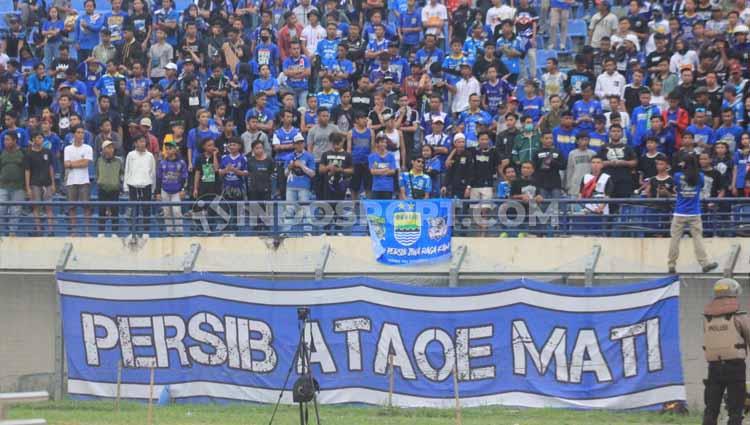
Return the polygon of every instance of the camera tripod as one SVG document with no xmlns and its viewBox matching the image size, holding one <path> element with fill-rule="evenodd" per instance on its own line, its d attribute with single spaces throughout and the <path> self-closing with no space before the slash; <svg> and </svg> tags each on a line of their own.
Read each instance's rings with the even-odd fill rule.
<svg viewBox="0 0 750 425">
<path fill-rule="evenodd" d="M 309 402 L 313 403 L 316 421 L 317 425 L 321 424 L 316 394 L 319 390 L 319 385 L 313 376 L 310 365 L 310 349 L 305 338 L 305 333 L 307 328 L 307 324 L 310 323 L 310 312 L 309 308 L 297 308 L 297 318 L 299 322 L 299 340 L 278 399 L 274 407 L 272 415 L 269 421 L 269 425 L 272 425 L 292 372 L 299 360 L 300 372 L 300 376 L 295 382 L 292 389 L 293 401 L 299 405 L 299 411 L 300 425 L 309 425 Z M 310 333 L 310 344 L 313 344 L 312 337 Z"/>
</svg>

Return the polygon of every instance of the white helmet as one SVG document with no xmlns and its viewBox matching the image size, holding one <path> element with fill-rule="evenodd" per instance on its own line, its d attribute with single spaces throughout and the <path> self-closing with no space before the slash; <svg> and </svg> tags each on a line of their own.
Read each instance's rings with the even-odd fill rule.
<svg viewBox="0 0 750 425">
<path fill-rule="evenodd" d="M 736 25 L 733 31 L 734 34 L 743 33 L 748 33 L 750 32 L 750 28 L 747 27 L 749 26 L 742 24 Z"/>
<path fill-rule="evenodd" d="M 715 283 L 713 288 L 714 298 L 718 298 L 737 297 L 742 294 L 742 289 L 740 285 L 736 280 L 729 278 L 722 278 Z"/>
</svg>

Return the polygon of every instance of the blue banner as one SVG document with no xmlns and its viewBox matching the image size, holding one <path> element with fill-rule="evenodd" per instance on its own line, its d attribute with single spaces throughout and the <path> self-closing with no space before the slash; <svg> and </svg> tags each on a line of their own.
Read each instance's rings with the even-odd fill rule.
<svg viewBox="0 0 750 425">
<path fill-rule="evenodd" d="M 264 281 L 201 273 L 167 276 L 110 276 L 61 273 L 58 277 L 68 368 L 68 392 L 78 397 L 115 397 L 118 365 L 122 364 L 122 397 L 136 399 L 148 399 L 150 368 L 155 368 L 155 398 L 165 389 L 177 401 L 234 400 L 275 403 L 290 369 L 294 369 L 285 389 L 289 390 L 297 377 L 294 355 L 301 330 L 311 349 L 312 372 L 320 384 L 319 402 L 384 404 L 388 396 L 391 369 L 393 373 L 393 405 L 408 407 L 453 407 L 455 374 L 462 406 L 500 405 L 597 409 L 642 409 L 685 398 L 679 336 L 679 283 L 675 277 L 633 284 L 594 288 L 559 286 L 525 279 L 469 288 L 430 288 L 401 285 L 365 278 L 324 281 Z M 302 328 L 297 320 L 297 306 L 310 306 L 311 320 Z M 292 403 L 291 394 L 287 390 L 282 402 Z"/>
<path fill-rule="evenodd" d="M 444 199 L 398 201 L 366 201 L 365 206 L 370 235 L 376 259 L 383 264 L 399 265 L 448 260 L 451 256 L 452 218 L 452 201 Z"/>
</svg>

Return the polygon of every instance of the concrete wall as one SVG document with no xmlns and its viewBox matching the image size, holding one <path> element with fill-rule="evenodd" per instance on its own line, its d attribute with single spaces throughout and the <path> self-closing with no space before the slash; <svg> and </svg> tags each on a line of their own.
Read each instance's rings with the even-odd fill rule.
<svg viewBox="0 0 750 425">
<path fill-rule="evenodd" d="M 321 246 L 327 243 L 331 248 L 326 270 L 326 276 L 369 275 L 419 285 L 447 286 L 450 263 L 414 268 L 382 266 L 373 261 L 369 239 L 347 237 L 287 239 L 276 245 L 271 239 L 218 237 L 201 239 L 165 238 L 131 242 L 123 239 L 7 238 L 0 240 L 0 325 L 0 391 L 46 388 L 55 394 L 54 377 L 61 372 L 55 361 L 56 294 L 53 271 L 65 243 L 70 242 L 73 248 L 66 269 L 70 271 L 132 273 L 173 273 L 182 271 L 185 257 L 193 243 L 200 244 L 201 250 L 195 266 L 195 270 L 278 278 L 312 278 L 319 262 Z M 584 268 L 594 244 L 602 247 L 597 269 L 599 281 L 614 283 L 665 274 L 667 239 L 562 238 L 548 239 L 470 239 L 454 238 L 454 247 L 468 244 L 468 254 L 461 269 L 460 285 L 472 285 L 518 275 L 525 275 L 571 285 L 580 285 Z M 705 376 L 705 363 L 703 359 L 701 315 L 703 305 L 710 299 L 712 283 L 719 275 L 701 275 L 695 262 L 689 240 L 685 240 L 678 270 L 683 273 L 681 308 L 682 359 L 665 359 L 665 361 L 682 361 L 690 404 L 695 408 L 702 405 L 702 380 Z M 722 264 L 727 261 L 732 245 L 746 246 L 746 239 L 712 239 L 707 241 L 709 253 Z M 750 289 L 746 278 L 750 273 L 747 251 L 740 252 L 735 271 L 748 295 Z M 746 297 L 742 303 L 749 307 Z"/>
</svg>

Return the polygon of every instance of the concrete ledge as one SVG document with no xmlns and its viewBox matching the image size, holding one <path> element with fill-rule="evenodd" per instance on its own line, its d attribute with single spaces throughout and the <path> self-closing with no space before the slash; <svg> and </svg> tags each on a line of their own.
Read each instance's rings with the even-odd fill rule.
<svg viewBox="0 0 750 425">
<path fill-rule="evenodd" d="M 135 241 L 118 238 L 4 238 L 0 240 L 0 271 L 53 271 L 65 242 L 70 242 L 74 248 L 65 270 L 95 272 L 182 272 L 184 259 L 192 244 L 200 244 L 201 250 L 195 262 L 195 270 L 239 274 L 273 274 L 313 276 L 322 246 L 327 242 L 331 248 L 325 271 L 328 277 L 360 274 L 385 275 L 416 273 L 427 276 L 448 275 L 451 262 L 414 267 L 386 266 L 374 261 L 369 237 L 308 237 L 274 240 L 269 238 L 224 236 L 199 238 L 154 238 Z M 669 240 L 665 238 L 606 238 L 572 237 L 567 238 L 453 238 L 454 249 L 463 244 L 470 248 L 461 268 L 461 276 L 484 275 L 488 276 L 518 275 L 583 276 L 587 260 L 595 244 L 602 247 L 596 270 L 596 275 L 665 275 Z M 746 245 L 747 238 L 706 238 L 705 244 L 710 256 L 722 265 L 731 257 L 733 245 Z M 691 241 L 687 238 L 682 240 L 681 255 L 677 269 L 680 274 L 702 274 L 695 259 Z M 742 249 L 734 273 L 750 273 L 747 249 Z"/>
</svg>

